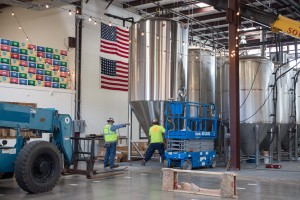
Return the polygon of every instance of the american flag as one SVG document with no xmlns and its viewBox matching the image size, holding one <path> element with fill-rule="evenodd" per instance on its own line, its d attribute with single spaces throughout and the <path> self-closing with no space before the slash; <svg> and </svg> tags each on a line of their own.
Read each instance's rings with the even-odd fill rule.
<svg viewBox="0 0 300 200">
<path fill-rule="evenodd" d="M 104 58 L 100 57 L 101 79 L 101 88 L 113 90 L 126 91 L 128 91 L 128 63 L 123 62 L 119 61 L 111 60 Z"/>
<path fill-rule="evenodd" d="M 129 52 L 129 31 L 114 26 L 110 26 L 104 23 L 101 23 L 101 34 L 100 51 L 105 53 L 118 55 L 124 58 L 128 58 Z"/>
</svg>

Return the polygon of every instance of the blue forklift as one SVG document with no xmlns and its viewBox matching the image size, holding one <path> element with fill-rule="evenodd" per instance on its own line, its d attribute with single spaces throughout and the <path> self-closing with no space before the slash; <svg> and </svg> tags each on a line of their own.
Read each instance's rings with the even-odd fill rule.
<svg viewBox="0 0 300 200">
<path fill-rule="evenodd" d="M 169 168 L 178 167 L 189 170 L 202 167 L 216 167 L 216 152 L 214 149 L 214 140 L 217 134 L 217 112 L 215 104 L 203 104 L 195 102 L 190 102 L 168 101 L 165 107 L 165 127 L 166 131 L 165 136 L 167 143 L 165 155 L 167 163 Z"/>
<path fill-rule="evenodd" d="M 95 138 L 80 138 L 79 134 L 84 131 L 84 120 L 77 120 L 73 121 L 69 115 L 65 114 L 58 114 L 58 111 L 54 109 L 49 109 L 35 108 L 7 103 L 0 103 L 0 128 L 8 129 L 12 129 L 16 130 L 15 145 L 9 145 L 5 138 L 0 145 L 0 179 L 3 179 L 15 177 L 17 183 L 23 190 L 29 193 L 38 193 L 47 192 L 53 189 L 58 182 L 62 174 L 80 174 L 85 175 L 89 178 L 95 177 L 94 165 L 95 159 L 94 150 Z M 47 133 L 51 134 L 51 141 L 42 141 L 44 140 L 30 141 L 29 137 L 22 133 L 25 131 L 31 131 L 38 136 L 43 133 Z M 85 161 L 87 170 L 78 169 L 78 161 Z M 88 148 L 81 148 L 81 144 L 87 144 Z"/>
</svg>

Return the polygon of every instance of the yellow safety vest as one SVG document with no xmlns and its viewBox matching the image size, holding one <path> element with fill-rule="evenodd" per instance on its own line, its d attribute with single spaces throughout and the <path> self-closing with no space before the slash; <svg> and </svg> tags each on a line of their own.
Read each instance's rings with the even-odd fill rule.
<svg viewBox="0 0 300 200">
<path fill-rule="evenodd" d="M 116 142 L 117 140 L 117 136 L 116 132 L 110 130 L 111 125 L 108 124 L 104 126 L 103 131 L 105 142 Z"/>
<path fill-rule="evenodd" d="M 164 127 L 157 125 L 155 125 L 151 127 L 149 131 L 149 136 L 150 134 L 151 139 L 150 143 L 163 143 L 163 134 L 165 131 Z"/>
</svg>

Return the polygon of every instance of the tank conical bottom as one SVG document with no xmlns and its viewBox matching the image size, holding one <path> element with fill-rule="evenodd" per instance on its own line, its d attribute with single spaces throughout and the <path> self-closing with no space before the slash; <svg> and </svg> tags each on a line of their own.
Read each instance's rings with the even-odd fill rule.
<svg viewBox="0 0 300 200">
<path fill-rule="evenodd" d="M 270 124 L 268 123 L 244 123 L 240 125 L 240 144 L 242 152 L 247 156 L 251 156 L 251 155 L 255 154 L 256 139 L 255 134 L 255 125 L 259 125 L 259 131 L 258 129 L 259 135 L 259 143 L 260 145 L 265 138 L 269 129 L 270 129 Z"/>
<path fill-rule="evenodd" d="M 135 115 L 147 137 L 149 136 L 149 128 L 151 127 L 152 123 L 151 123 L 153 119 L 157 119 L 159 121 L 163 120 L 164 106 L 165 101 L 132 101 L 131 100 L 130 105 Z"/>
</svg>

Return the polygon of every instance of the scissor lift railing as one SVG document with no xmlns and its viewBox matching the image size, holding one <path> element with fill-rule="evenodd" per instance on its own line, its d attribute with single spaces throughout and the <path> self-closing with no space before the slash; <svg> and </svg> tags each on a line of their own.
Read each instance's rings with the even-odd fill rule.
<svg viewBox="0 0 300 200">
<path fill-rule="evenodd" d="M 185 169 L 190 169 L 203 166 L 215 166 L 215 153 L 213 145 L 213 141 L 216 137 L 217 129 L 217 110 L 215 104 L 203 104 L 195 102 L 186 102 L 170 101 L 166 103 L 165 116 L 166 117 L 165 126 L 166 132 L 165 137 L 167 140 L 166 158 L 168 162 L 168 167 L 174 167 L 179 166 Z"/>
<path fill-rule="evenodd" d="M 167 131 L 166 138 L 189 139 L 198 138 L 196 139 L 203 138 L 207 138 L 216 137 L 217 129 L 217 112 L 215 104 L 202 104 L 194 102 L 185 102 L 171 101 L 166 104 L 165 114 L 167 121 L 166 119 L 165 126 Z"/>
</svg>

